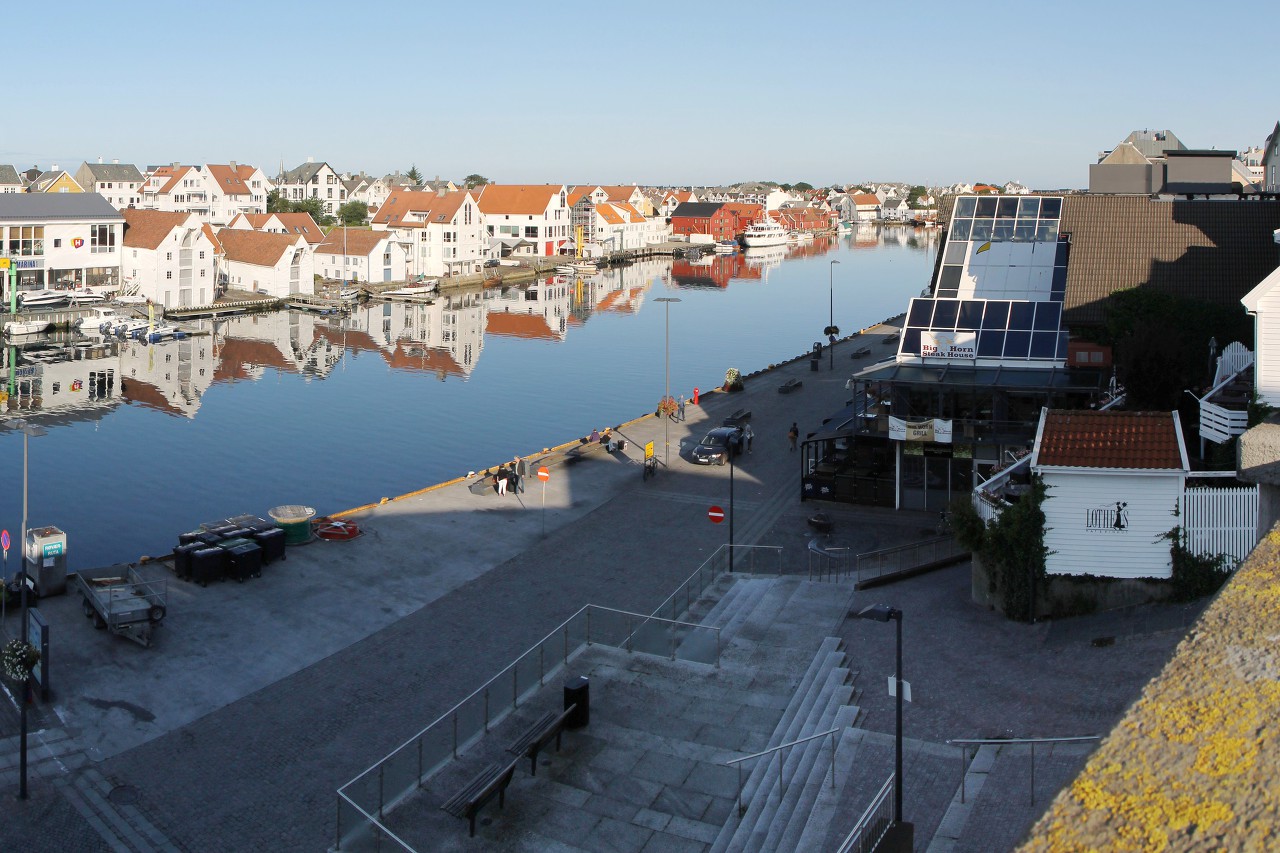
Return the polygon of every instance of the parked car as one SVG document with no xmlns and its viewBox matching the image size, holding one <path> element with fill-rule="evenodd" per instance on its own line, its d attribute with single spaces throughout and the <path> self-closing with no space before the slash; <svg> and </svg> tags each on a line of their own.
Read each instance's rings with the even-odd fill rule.
<svg viewBox="0 0 1280 853">
<path fill-rule="evenodd" d="M 500 265 L 500 259 L 486 259 L 482 265 L 487 268 L 492 267 L 496 267 Z"/>
<path fill-rule="evenodd" d="M 742 430 L 737 427 L 722 426 L 710 430 L 698 444 L 692 449 L 692 461 L 701 464 L 709 464 L 724 465 L 730 458 L 730 454 L 735 454 L 739 451 L 741 444 Z"/>
</svg>

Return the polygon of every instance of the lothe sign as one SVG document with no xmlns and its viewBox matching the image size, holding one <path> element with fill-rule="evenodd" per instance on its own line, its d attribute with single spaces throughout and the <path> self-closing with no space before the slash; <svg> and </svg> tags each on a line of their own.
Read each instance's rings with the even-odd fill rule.
<svg viewBox="0 0 1280 853">
<path fill-rule="evenodd" d="M 926 330 L 921 332 L 920 353 L 921 357 L 973 360 L 976 356 L 976 332 L 947 332 Z"/>
<path fill-rule="evenodd" d="M 893 440 L 912 442 L 934 442 L 948 444 L 952 443 L 952 420 L 930 419 L 915 421 L 909 421 L 890 416 L 889 421 L 889 437 Z"/>
<path fill-rule="evenodd" d="M 1085 528 L 1087 532 L 1096 533 L 1125 533 L 1129 528 L 1130 524 L 1127 502 L 1118 501 L 1112 504 L 1091 508 L 1085 510 Z"/>
</svg>

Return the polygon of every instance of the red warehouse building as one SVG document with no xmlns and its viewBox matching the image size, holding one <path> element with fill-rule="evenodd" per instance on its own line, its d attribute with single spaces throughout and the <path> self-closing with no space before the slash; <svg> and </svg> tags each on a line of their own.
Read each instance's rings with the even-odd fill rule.
<svg viewBox="0 0 1280 853">
<path fill-rule="evenodd" d="M 676 207 L 671 216 L 672 231 L 673 235 L 709 235 L 714 241 L 733 240 L 735 236 L 736 216 L 723 203 L 685 202 Z"/>
</svg>

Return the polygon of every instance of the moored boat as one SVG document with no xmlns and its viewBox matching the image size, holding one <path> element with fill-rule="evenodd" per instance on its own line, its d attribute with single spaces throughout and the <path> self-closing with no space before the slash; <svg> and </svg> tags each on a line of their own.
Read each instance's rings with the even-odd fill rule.
<svg viewBox="0 0 1280 853">
<path fill-rule="evenodd" d="M 764 220 L 748 225 L 743 235 L 743 243 L 749 248 L 783 245 L 788 242 L 788 235 L 786 230 L 771 217 L 766 216 Z"/>
<path fill-rule="evenodd" d="M 26 335 L 39 334 L 47 330 L 53 325 L 50 321 L 44 320 L 35 320 L 33 321 L 11 321 L 6 323 L 4 327 L 4 334 L 9 337 L 16 337 Z"/>
<path fill-rule="evenodd" d="M 22 292 L 18 293 L 20 304 L 24 308 L 53 307 L 66 304 L 68 297 L 66 292 L 47 289 Z"/>
<path fill-rule="evenodd" d="M 714 252 L 718 254 L 735 254 L 738 250 L 738 244 L 734 241 L 727 241 L 729 240 L 716 243 L 714 247 Z"/>
<path fill-rule="evenodd" d="M 171 324 L 163 323 L 153 327 L 143 335 L 148 342 L 155 343 L 169 338 L 173 338 L 183 336 L 182 330 L 178 326 Z"/>
<path fill-rule="evenodd" d="M 105 331 L 103 327 L 116 322 L 123 317 L 112 307 L 95 307 L 90 309 L 90 313 L 81 316 L 75 323 L 76 327 L 83 333 L 90 333 L 94 331 Z"/>
<path fill-rule="evenodd" d="M 73 305 L 81 305 L 102 303 L 107 301 L 107 297 L 101 294 L 85 289 L 76 289 L 66 293 L 68 301 Z"/>
</svg>

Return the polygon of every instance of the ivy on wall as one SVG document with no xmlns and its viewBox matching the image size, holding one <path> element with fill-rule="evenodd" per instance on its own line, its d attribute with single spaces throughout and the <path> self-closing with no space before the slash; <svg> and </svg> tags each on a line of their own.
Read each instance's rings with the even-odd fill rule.
<svg viewBox="0 0 1280 853">
<path fill-rule="evenodd" d="M 991 592 L 1000 605 L 1005 616 L 1016 621 L 1031 621 L 1033 589 L 1043 588 L 1045 580 L 1045 558 L 1049 553 L 1044 544 L 1045 517 L 1041 506 L 1047 493 L 1041 477 L 1033 476 L 1030 489 L 1018 502 L 1006 507 L 996 519 L 985 524 L 968 498 L 959 499 L 951 507 L 950 523 L 959 543 L 979 557 L 987 570 Z"/>
</svg>

